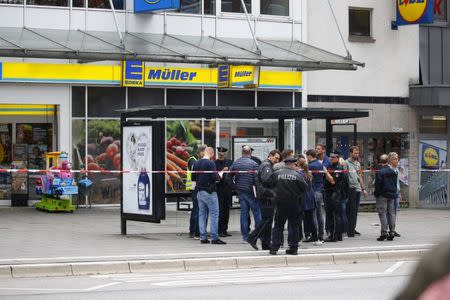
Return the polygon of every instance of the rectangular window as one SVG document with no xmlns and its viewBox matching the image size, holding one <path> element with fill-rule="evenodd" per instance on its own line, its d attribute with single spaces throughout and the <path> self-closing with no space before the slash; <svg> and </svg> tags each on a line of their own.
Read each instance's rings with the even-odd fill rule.
<svg viewBox="0 0 450 300">
<path fill-rule="evenodd" d="M 27 5 L 31 5 L 48 6 L 56 6 L 65 7 L 69 5 L 68 2 L 69 4 L 68 0 L 27 0 Z M 9 3 L 11 3 L 10 1 Z"/>
<path fill-rule="evenodd" d="M 85 7 L 85 0 L 72 0 L 72 6 L 75 7 Z"/>
<path fill-rule="evenodd" d="M 434 116 L 427 115 L 429 116 L 422 116 L 420 117 L 419 126 L 419 132 L 425 134 L 446 134 L 447 132 L 447 120 L 446 116 L 436 115 L 432 115 Z"/>
<path fill-rule="evenodd" d="M 85 117 L 85 87 L 74 86 L 73 88 L 72 86 L 72 116 L 75 117 Z"/>
<path fill-rule="evenodd" d="M 371 37 L 371 13 L 372 13 L 370 9 L 356 8 L 349 8 L 349 37 Z"/>
<path fill-rule="evenodd" d="M 241 5 L 241 1 L 239 0 L 222 0 L 221 5 L 221 11 L 224 12 L 240 13 L 244 13 L 244 11 Z M 251 0 L 244 0 L 245 5 L 248 13 L 251 13 Z"/>
<path fill-rule="evenodd" d="M 23 0 L 0 0 L 0 4 L 23 4 Z M 1 199 L 1 195 L 0 197 Z"/>
<path fill-rule="evenodd" d="M 88 117 L 99 117 L 103 118 L 108 117 L 120 117 L 120 113 L 116 111 L 120 109 L 125 109 L 125 88 L 113 87 L 115 88 L 97 87 L 88 87 Z"/>
<path fill-rule="evenodd" d="M 204 0 L 204 14 L 207 15 L 215 15 L 216 13 L 216 0 Z"/>
<path fill-rule="evenodd" d="M 289 0 L 260 0 L 260 10 L 261 14 L 267 15 L 288 16 L 289 16 Z"/>
<path fill-rule="evenodd" d="M 254 107 L 255 105 L 255 92 L 253 91 L 241 91 L 223 90 L 219 90 L 218 98 L 218 102 L 219 106 L 241 106 Z"/>
<path fill-rule="evenodd" d="M 109 0 L 87 0 L 88 2 L 88 7 L 91 8 L 110 9 Z M 123 10 L 124 8 L 124 0 L 113 0 L 113 4 L 115 9 Z"/>
<path fill-rule="evenodd" d="M 447 21 L 447 0 L 435 0 L 434 3 L 434 21 L 437 22 L 442 23 L 446 23 Z"/>
<path fill-rule="evenodd" d="M 178 11 L 178 12 L 185 13 L 197 14 L 201 14 L 201 0 L 181 0 L 180 3 L 180 8 Z"/>
<path fill-rule="evenodd" d="M 164 105 L 164 89 L 144 88 L 128 88 L 128 108 L 142 107 L 156 105 Z"/>
</svg>

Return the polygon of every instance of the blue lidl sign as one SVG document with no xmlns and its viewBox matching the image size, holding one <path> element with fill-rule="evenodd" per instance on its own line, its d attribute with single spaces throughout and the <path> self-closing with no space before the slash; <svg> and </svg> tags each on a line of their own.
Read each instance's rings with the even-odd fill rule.
<svg viewBox="0 0 450 300">
<path fill-rule="evenodd" d="M 434 17 L 434 0 L 396 0 L 397 4 L 397 16 L 396 25 L 426 24 L 433 23 Z"/>
<path fill-rule="evenodd" d="M 172 10 L 179 9 L 180 7 L 180 0 L 134 0 L 134 12 L 137 13 L 149 12 L 161 10 Z"/>
</svg>

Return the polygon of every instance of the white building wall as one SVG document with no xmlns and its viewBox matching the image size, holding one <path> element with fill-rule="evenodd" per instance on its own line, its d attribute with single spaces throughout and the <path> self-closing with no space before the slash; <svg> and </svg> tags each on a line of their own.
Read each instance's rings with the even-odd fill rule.
<svg viewBox="0 0 450 300">
<path fill-rule="evenodd" d="M 400 26 L 398 30 L 391 30 L 391 21 L 395 19 L 395 1 L 353 0 L 331 0 L 340 27 L 353 59 L 365 63 L 365 68 L 360 68 L 356 71 L 324 71 L 308 73 L 308 93 L 312 95 L 339 95 L 407 97 L 409 92 L 409 83 L 417 83 L 419 78 L 419 30 L 418 25 Z M 308 43 L 344 56 L 346 52 L 341 40 L 330 9 L 327 0 L 307 1 L 308 9 Z M 374 43 L 349 42 L 348 7 L 373 8 L 372 17 Z"/>
</svg>

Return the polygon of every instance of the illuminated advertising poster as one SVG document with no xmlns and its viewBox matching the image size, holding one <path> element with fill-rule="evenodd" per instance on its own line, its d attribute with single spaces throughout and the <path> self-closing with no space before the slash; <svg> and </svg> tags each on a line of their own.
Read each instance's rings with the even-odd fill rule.
<svg viewBox="0 0 450 300">
<path fill-rule="evenodd" d="M 252 155 L 262 160 L 268 157 L 269 152 L 277 148 L 277 141 L 276 137 L 233 137 L 233 156 L 234 160 L 241 157 L 242 147 L 246 145 L 251 147 L 253 150 Z"/>
<path fill-rule="evenodd" d="M 123 193 L 123 213 L 146 215 L 153 215 L 152 182 L 152 126 L 130 126 L 128 127 L 123 127 L 123 135 L 122 139 L 123 151 L 123 170 L 128 172 L 124 172 L 122 185 Z"/>
</svg>

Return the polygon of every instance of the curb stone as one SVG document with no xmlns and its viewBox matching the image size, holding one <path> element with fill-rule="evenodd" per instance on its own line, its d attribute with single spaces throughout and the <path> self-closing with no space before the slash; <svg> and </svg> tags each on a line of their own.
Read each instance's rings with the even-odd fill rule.
<svg viewBox="0 0 450 300">
<path fill-rule="evenodd" d="M 154 273 L 171 272 L 204 271 L 259 268 L 282 267 L 291 267 L 319 265 L 348 264 L 370 262 L 406 261 L 419 260 L 428 249 L 419 249 L 417 250 L 380 251 L 366 252 L 336 253 L 320 254 L 301 254 L 297 256 L 284 255 L 270 256 L 232 257 L 204 258 L 200 258 L 165 260 L 157 260 L 98 262 L 90 262 L 70 263 L 8 265 L 0 266 L 0 278 L 43 277 L 69 276 L 103 274 L 132 273 L 152 272 Z"/>
</svg>

